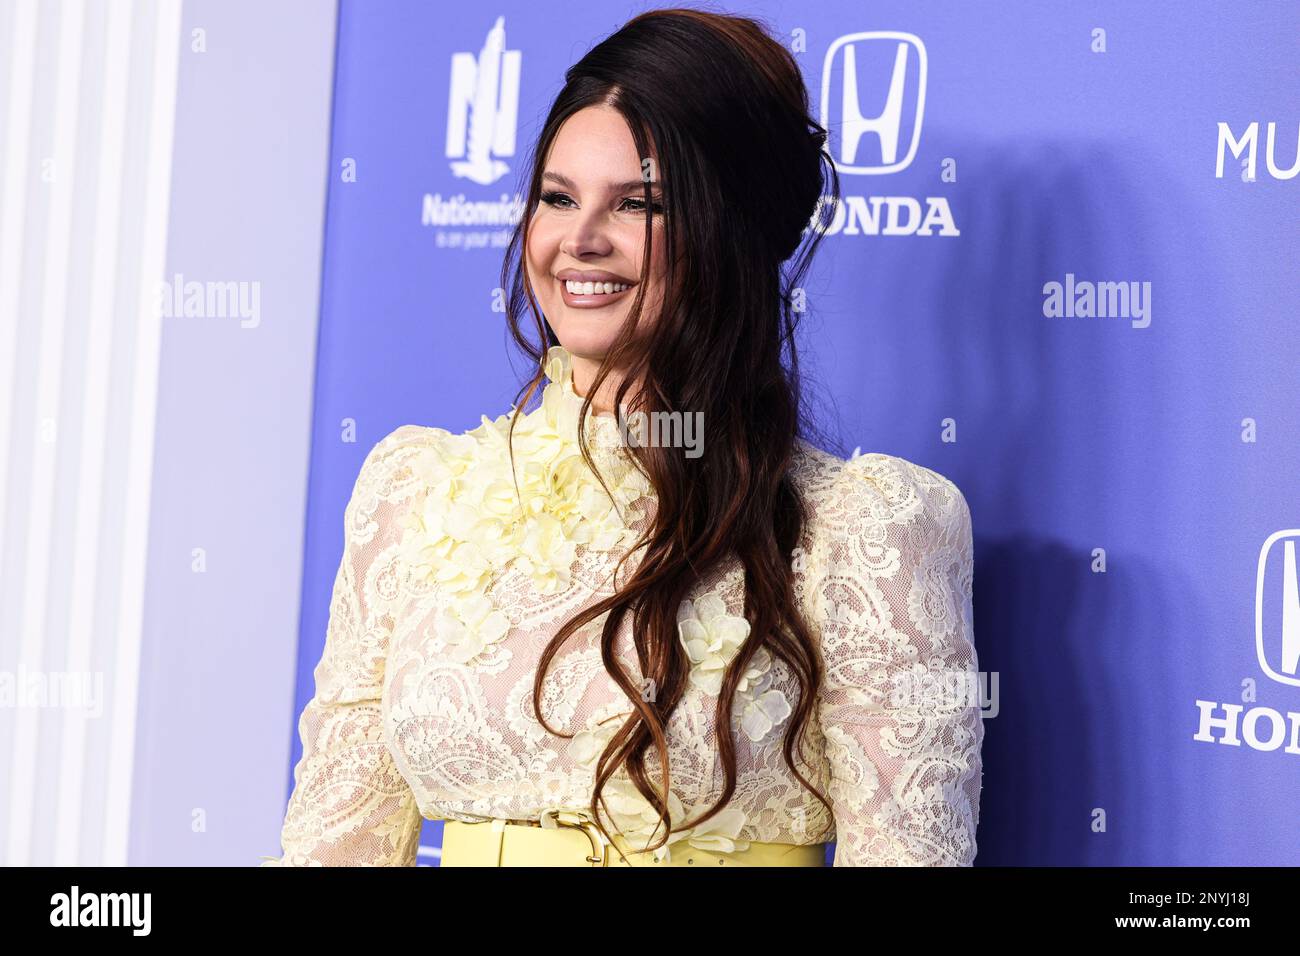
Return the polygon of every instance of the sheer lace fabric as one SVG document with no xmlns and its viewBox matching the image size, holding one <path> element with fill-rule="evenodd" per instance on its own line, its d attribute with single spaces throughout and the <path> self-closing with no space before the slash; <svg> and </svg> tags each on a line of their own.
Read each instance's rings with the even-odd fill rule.
<svg viewBox="0 0 1300 956">
<path fill-rule="evenodd" d="M 345 512 L 345 549 L 334 584 L 325 648 L 315 672 L 316 688 L 297 726 L 303 747 L 282 829 L 283 856 L 264 858 L 263 865 L 414 866 L 421 819 L 543 818 L 556 809 L 587 813 L 597 757 L 632 705 L 605 670 L 599 654 L 599 620 L 580 631 L 551 663 L 541 704 L 550 725 L 575 734 L 570 740 L 546 733 L 532 711 L 532 684 L 540 652 L 564 620 L 614 589 L 613 568 L 654 511 L 653 491 L 618 448 L 621 438 L 612 416 L 589 417 L 586 431 L 612 500 L 581 459 L 569 355 L 553 348 L 542 406 L 523 418 L 515 430 L 516 498 L 505 441 L 508 414 L 464 434 L 406 424 L 385 437 L 366 456 Z M 743 577 L 738 562 L 701 581 L 679 612 L 679 633 L 691 667 L 690 688 L 668 723 L 673 833 L 661 856 L 682 848 L 743 849 L 749 841 L 804 843 L 835 839 L 834 865 L 968 865 L 974 860 L 981 785 L 982 719 L 969 692 L 978 666 L 972 634 L 972 542 L 969 509 L 959 490 L 943 476 L 898 457 L 870 453 L 845 461 L 800 441 L 793 471 L 811 516 L 793 559 L 796 595 L 819 640 L 826 671 L 805 750 L 817 759 L 800 768 L 833 802 L 832 816 L 784 765 L 780 744 L 798 687 L 779 660 L 760 653 L 743 681 L 730 732 L 736 744 L 738 787 L 724 812 L 694 827 L 676 828 L 715 802 L 724 783 L 713 716 L 723 669 L 746 635 Z M 604 788 L 614 826 L 644 846 L 659 821 L 621 770 Z M 628 672 L 639 677 L 627 616 L 616 650 Z"/>
</svg>

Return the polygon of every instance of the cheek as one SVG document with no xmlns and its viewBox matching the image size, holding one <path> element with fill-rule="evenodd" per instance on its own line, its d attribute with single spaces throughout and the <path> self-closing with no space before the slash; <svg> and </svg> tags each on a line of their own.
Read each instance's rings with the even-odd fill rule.
<svg viewBox="0 0 1300 956">
<path fill-rule="evenodd" d="M 639 274 L 646 244 L 643 224 L 638 224 L 635 228 L 631 229 L 620 239 L 620 252 L 629 263 L 635 263 Z M 657 223 L 651 237 L 649 276 L 652 282 L 662 277 L 663 272 L 664 254 L 662 228 Z"/>
<path fill-rule="evenodd" d="M 547 221 L 544 215 L 539 215 L 530 224 L 527 236 L 526 248 L 529 259 L 540 267 L 544 267 L 555 258 L 559 244 L 559 235 L 553 224 Z"/>
</svg>

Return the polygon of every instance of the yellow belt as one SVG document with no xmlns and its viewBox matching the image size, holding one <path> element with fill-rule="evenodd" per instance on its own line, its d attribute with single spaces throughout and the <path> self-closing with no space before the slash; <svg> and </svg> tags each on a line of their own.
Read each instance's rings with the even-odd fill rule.
<svg viewBox="0 0 1300 956">
<path fill-rule="evenodd" d="M 701 867 L 734 866 L 825 866 L 826 844 L 749 843 L 747 850 L 730 852 L 700 850 L 682 841 L 672 845 L 669 859 L 657 860 L 652 851 L 634 850 L 622 834 L 614 833 L 612 846 L 589 819 L 559 813 L 555 829 L 530 820 L 493 820 L 471 823 L 454 820 L 445 820 L 441 860 L 442 867 L 575 866 L 585 867 L 632 866 L 692 866 Z"/>
</svg>

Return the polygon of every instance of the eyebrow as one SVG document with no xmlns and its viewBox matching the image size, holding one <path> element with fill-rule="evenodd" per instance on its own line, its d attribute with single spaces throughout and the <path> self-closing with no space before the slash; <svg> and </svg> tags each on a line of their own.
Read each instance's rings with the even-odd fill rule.
<svg viewBox="0 0 1300 956">
<path fill-rule="evenodd" d="M 542 173 L 542 179 L 551 180 L 565 188 L 576 191 L 577 187 L 574 182 L 562 174 L 549 171 Z M 612 192 L 621 192 L 633 189 L 641 189 L 645 183 L 640 178 L 624 182 L 609 184 L 608 189 Z M 659 180 L 652 180 L 648 183 L 652 188 L 660 185 Z"/>
</svg>

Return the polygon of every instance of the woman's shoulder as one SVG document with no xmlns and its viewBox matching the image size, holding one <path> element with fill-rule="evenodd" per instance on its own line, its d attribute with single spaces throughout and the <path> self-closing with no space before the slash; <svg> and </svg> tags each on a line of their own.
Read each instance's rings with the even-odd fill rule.
<svg viewBox="0 0 1300 956">
<path fill-rule="evenodd" d="M 438 457 L 441 443 L 453 436 L 446 429 L 416 424 L 403 424 L 390 431 L 370 447 L 357 474 L 353 495 L 355 499 L 368 501 L 393 500 L 412 488 L 422 469 L 422 463 L 431 456 Z"/>
<path fill-rule="evenodd" d="M 970 526 L 969 508 L 964 495 L 953 481 L 939 472 L 902 457 L 878 452 L 862 453 L 856 449 L 853 455 L 846 459 L 828 452 L 800 438 L 793 473 L 808 504 L 813 523 L 856 522 L 864 515 L 889 523 L 904 522 L 927 518 L 946 527 Z"/>
<path fill-rule="evenodd" d="M 361 472 L 362 476 L 378 477 L 399 467 L 412 457 L 437 448 L 450 434 L 446 429 L 414 424 L 404 424 L 395 428 L 371 446 L 362 465 Z"/>
<path fill-rule="evenodd" d="M 450 478 L 477 475 L 481 466 L 507 455 L 510 415 L 505 415 L 492 419 L 484 415 L 479 426 L 459 432 L 436 426 L 407 424 L 396 427 L 372 446 L 361 467 L 356 486 L 375 492 L 378 497 L 391 500 L 404 494 L 432 487 L 443 487 Z"/>
</svg>

